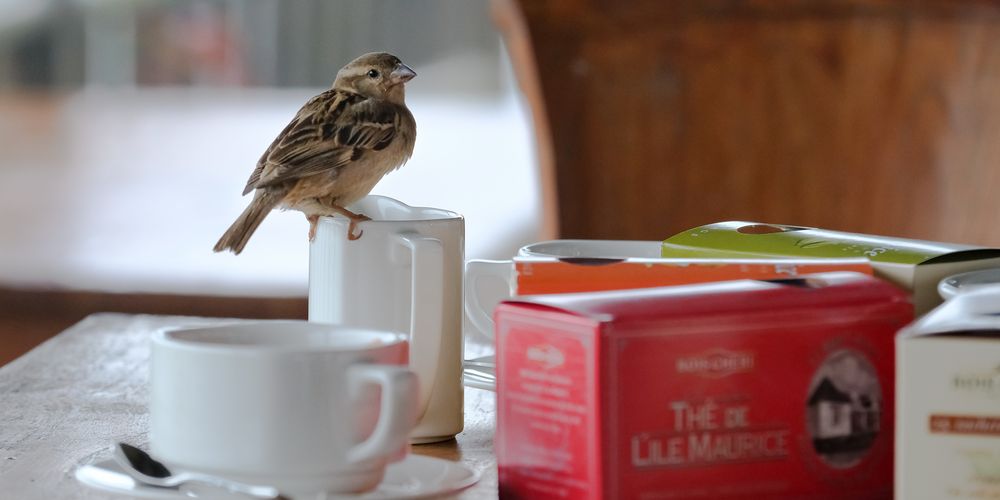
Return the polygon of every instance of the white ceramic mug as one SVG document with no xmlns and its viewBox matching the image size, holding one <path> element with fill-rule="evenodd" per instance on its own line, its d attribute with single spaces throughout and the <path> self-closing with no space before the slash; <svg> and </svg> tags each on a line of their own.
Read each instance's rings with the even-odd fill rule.
<svg viewBox="0 0 1000 500">
<path fill-rule="evenodd" d="M 472 326 L 480 333 L 488 337 L 493 338 L 494 323 L 492 317 L 492 311 L 500 302 L 518 294 L 518 277 L 515 271 L 515 262 L 518 258 L 527 257 L 584 258 L 619 259 L 637 258 L 641 259 L 660 258 L 660 241 L 614 240 L 552 240 L 527 245 L 519 249 L 517 256 L 510 260 L 483 260 L 473 259 L 466 262 L 464 287 L 465 291 L 464 304 L 465 314 Z"/>
<path fill-rule="evenodd" d="M 309 319 L 313 321 L 352 325 L 403 332 L 410 336 L 410 366 L 420 379 L 419 418 L 411 437 L 415 444 L 451 439 L 463 429 L 462 342 L 462 273 L 464 258 L 464 219 L 454 212 L 433 208 L 412 207 L 389 197 L 370 195 L 349 208 L 374 219 L 357 224 L 362 233 L 360 239 L 348 240 L 348 220 L 341 217 L 320 218 L 316 236 L 310 248 L 309 293 Z"/>
<path fill-rule="evenodd" d="M 165 330 L 153 334 L 150 388 L 150 440 L 153 454 L 172 468 L 209 473 L 244 482 L 274 486 L 284 494 L 302 495 L 323 492 L 361 492 L 378 486 L 388 462 L 404 458 L 416 414 L 417 377 L 407 368 L 407 343 L 403 334 L 299 321 L 261 321 L 208 327 Z"/>
</svg>

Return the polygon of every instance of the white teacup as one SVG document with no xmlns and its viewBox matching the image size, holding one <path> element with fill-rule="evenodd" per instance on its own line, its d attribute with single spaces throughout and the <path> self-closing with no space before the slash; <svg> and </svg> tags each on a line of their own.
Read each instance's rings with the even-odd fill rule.
<svg viewBox="0 0 1000 500">
<path fill-rule="evenodd" d="M 464 220 L 461 215 L 442 209 L 409 206 L 392 198 L 370 195 L 349 208 L 373 219 L 357 225 L 363 234 L 356 240 L 348 240 L 349 221 L 341 217 L 324 217 L 319 220 L 316 236 L 310 247 L 309 288 L 309 320 L 403 332 L 410 336 L 410 367 L 418 376 L 421 388 L 418 400 L 418 422 L 411 436 L 414 444 L 450 439 L 463 429 L 462 342 L 462 274 L 464 259 Z"/>
<path fill-rule="evenodd" d="M 152 453 L 172 469 L 201 471 L 240 481 L 273 486 L 287 494 L 362 492 L 378 486 L 388 462 L 404 458 L 408 447 L 407 437 L 415 422 L 417 379 L 407 367 L 407 342 L 399 333 L 293 321 L 261 321 L 199 328 L 169 329 L 153 334 L 151 369 L 150 438 Z"/>
</svg>

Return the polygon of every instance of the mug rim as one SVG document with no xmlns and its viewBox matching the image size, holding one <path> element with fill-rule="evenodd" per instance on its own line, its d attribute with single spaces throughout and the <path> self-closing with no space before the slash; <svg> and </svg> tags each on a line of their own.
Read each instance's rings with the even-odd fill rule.
<svg viewBox="0 0 1000 500">
<path fill-rule="evenodd" d="M 454 223 L 460 221 L 464 221 L 464 216 L 446 209 L 437 209 L 433 207 L 418 207 L 421 208 L 433 208 L 451 215 L 447 217 L 424 219 L 419 218 L 403 219 L 371 219 L 359 223 L 359 228 L 361 224 L 413 224 L 417 223 L 428 224 L 433 224 Z M 343 217 L 332 215 L 319 217 L 319 222 L 322 223 L 326 222 L 335 224 L 348 223 L 349 219 Z"/>
<path fill-rule="evenodd" d="M 152 337 L 153 344 L 172 349 L 220 354 L 254 354 L 265 355 L 275 353 L 316 353 L 321 354 L 354 353 L 391 348 L 408 341 L 407 336 L 402 332 L 302 320 L 249 320 L 200 325 L 168 326 L 156 330 Z M 262 326 L 271 326 L 288 329 L 295 329 L 303 334 L 312 331 L 319 333 L 338 331 L 357 332 L 369 336 L 369 341 L 355 344 L 347 343 L 343 345 L 321 344 L 313 344 L 304 342 L 276 343 L 245 343 L 201 341 L 184 338 L 182 334 L 203 331 L 248 330 Z"/>
<path fill-rule="evenodd" d="M 360 210 L 357 205 L 368 200 L 386 200 L 386 202 L 415 211 L 435 211 L 444 214 L 444 217 L 424 218 L 388 219 L 373 219 L 364 222 L 391 223 L 414 223 L 421 222 L 430 223 L 440 221 L 448 221 L 465 220 L 462 215 L 454 211 L 437 207 L 409 205 L 405 202 L 389 196 L 374 194 L 370 194 L 351 204 L 349 208 L 356 211 Z M 321 216 L 320 219 L 330 219 L 339 220 L 335 216 Z"/>
</svg>

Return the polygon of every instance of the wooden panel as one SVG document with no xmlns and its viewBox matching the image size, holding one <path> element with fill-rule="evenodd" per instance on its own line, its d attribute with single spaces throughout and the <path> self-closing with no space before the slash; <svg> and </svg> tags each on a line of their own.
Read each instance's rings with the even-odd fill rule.
<svg viewBox="0 0 1000 500">
<path fill-rule="evenodd" d="M 991 2 L 793 1 L 496 0 L 493 9 L 509 46 L 528 48 L 510 51 L 523 86 L 540 90 L 526 93 L 536 116 L 544 116 L 543 127 L 536 127 L 541 149 L 551 148 L 551 155 L 540 155 L 543 170 L 554 179 L 547 194 L 558 215 L 556 236 L 570 238 L 661 239 L 692 226 L 728 219 L 748 219 L 890 235 L 1000 245 L 1000 205 L 992 193 L 1000 181 L 1000 50 L 1000 4 Z"/>
</svg>

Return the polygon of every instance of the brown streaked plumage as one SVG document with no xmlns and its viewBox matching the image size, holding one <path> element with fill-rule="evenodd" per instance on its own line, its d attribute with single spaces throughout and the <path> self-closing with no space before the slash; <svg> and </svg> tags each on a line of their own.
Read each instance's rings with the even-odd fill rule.
<svg viewBox="0 0 1000 500">
<path fill-rule="evenodd" d="M 254 192 L 254 199 L 215 245 L 214 251 L 232 250 L 236 255 L 242 251 L 250 237 L 271 210 L 278 207 L 302 211 L 310 222 L 309 238 L 314 237 L 319 216 L 339 214 L 351 219 L 349 237 L 356 240 L 355 225 L 369 217 L 349 211 L 345 207 L 367 195 L 384 175 L 401 166 L 412 154 L 416 132 L 415 120 L 405 104 L 404 84 L 416 74 L 395 56 L 385 53 L 369 53 L 359 57 L 340 70 L 331 89 L 311 98 L 265 151 L 248 180 L 243 194 Z"/>
</svg>

